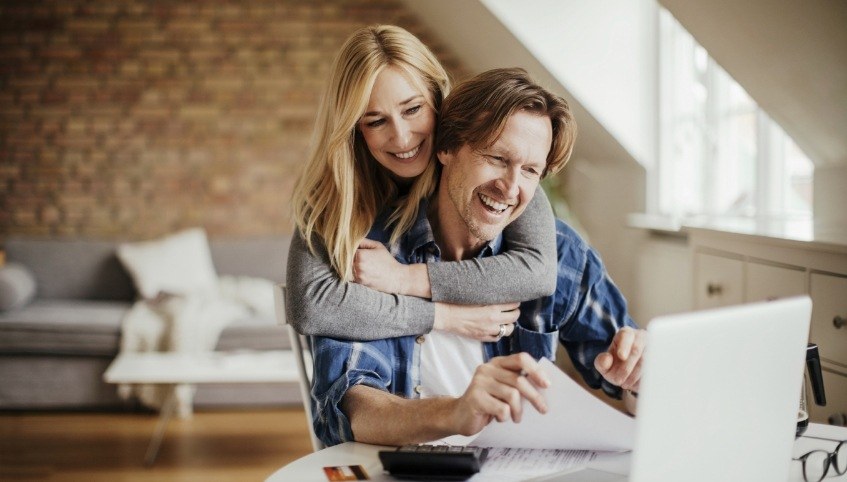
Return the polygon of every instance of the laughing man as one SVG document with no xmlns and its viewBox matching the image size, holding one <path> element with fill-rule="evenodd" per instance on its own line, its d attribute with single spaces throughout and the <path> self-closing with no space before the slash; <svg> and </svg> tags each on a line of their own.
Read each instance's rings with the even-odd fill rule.
<svg viewBox="0 0 847 482">
<path fill-rule="evenodd" d="M 502 326 L 496 342 L 482 342 L 435 330 L 425 335 L 361 342 L 314 337 L 313 425 L 319 438 L 328 446 L 351 440 L 382 445 L 401 445 L 427 442 L 453 435 L 475 435 L 493 420 L 520 422 L 524 398 L 540 412 L 547 412 L 546 402 L 538 390 L 550 384 L 536 362 L 543 356 L 554 360 L 557 338 L 563 345 L 588 385 L 620 398 L 624 391 L 637 391 L 646 336 L 628 316 L 624 298 L 608 277 L 599 256 L 567 224 L 557 220 L 558 276 L 555 294 L 521 304 L 520 316 L 510 336 L 504 337 Z M 456 88 L 444 101 L 437 131 L 436 147 L 442 168 L 438 190 L 423 202 L 414 226 L 389 248 L 397 261 L 405 264 L 492 256 L 505 249 L 501 231 L 524 211 L 543 177 L 558 172 L 570 156 L 577 129 L 566 102 L 533 82 L 522 69 L 495 69 L 477 76 Z M 380 217 L 368 237 L 387 246 L 391 229 L 385 217 Z"/>
</svg>

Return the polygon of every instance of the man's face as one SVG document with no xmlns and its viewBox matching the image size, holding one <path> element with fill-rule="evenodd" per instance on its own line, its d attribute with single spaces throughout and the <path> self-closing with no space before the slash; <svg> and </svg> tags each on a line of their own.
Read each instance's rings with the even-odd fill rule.
<svg viewBox="0 0 847 482">
<path fill-rule="evenodd" d="M 462 219 L 471 238 L 478 242 L 486 242 L 493 239 L 524 211 L 534 194 L 546 165 L 546 159 L 552 143 L 552 129 L 549 117 L 520 111 L 509 117 L 501 136 L 490 146 L 474 150 L 466 144 L 456 152 L 441 152 L 437 154 L 444 167 L 442 182 L 446 182 L 447 194 L 455 211 L 449 217 Z"/>
</svg>

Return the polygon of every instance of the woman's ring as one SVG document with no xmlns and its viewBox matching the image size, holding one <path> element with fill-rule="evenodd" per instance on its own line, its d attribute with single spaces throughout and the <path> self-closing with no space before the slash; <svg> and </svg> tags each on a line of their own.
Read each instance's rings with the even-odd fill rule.
<svg viewBox="0 0 847 482">
<path fill-rule="evenodd" d="M 507 325 L 505 324 L 499 324 L 500 328 L 498 333 L 496 336 L 496 340 L 500 340 L 505 334 L 506 333 Z"/>
</svg>

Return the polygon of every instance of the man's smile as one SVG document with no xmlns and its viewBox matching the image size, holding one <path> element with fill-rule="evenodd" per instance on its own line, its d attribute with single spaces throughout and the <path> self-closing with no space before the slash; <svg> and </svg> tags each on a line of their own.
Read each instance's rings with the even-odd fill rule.
<svg viewBox="0 0 847 482">
<path fill-rule="evenodd" d="M 495 214 L 502 214 L 508 208 L 513 205 L 506 203 L 498 201 L 482 193 L 478 193 L 478 196 L 483 205 L 487 207 L 489 211 Z"/>
</svg>

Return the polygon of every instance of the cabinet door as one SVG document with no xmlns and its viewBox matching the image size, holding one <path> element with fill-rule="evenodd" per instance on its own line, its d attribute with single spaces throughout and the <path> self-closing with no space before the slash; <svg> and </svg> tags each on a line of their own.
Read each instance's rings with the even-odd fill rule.
<svg viewBox="0 0 847 482">
<path fill-rule="evenodd" d="M 773 266 L 755 262 L 747 262 L 747 276 L 745 286 L 746 295 L 744 299 L 748 302 L 764 301 L 793 296 L 807 294 L 806 283 L 806 272 L 801 268 L 793 269 Z"/>
<path fill-rule="evenodd" d="M 818 406 L 814 403 L 814 399 L 808 381 L 806 383 L 806 398 L 810 414 L 810 422 L 828 424 L 830 416 L 838 416 L 842 414 L 847 415 L 847 377 L 831 370 L 825 369 L 822 371 L 827 405 L 825 406 Z"/>
<path fill-rule="evenodd" d="M 847 326 L 842 326 L 847 320 L 847 278 L 815 273 L 811 274 L 810 292 L 813 302 L 813 309 L 810 340 L 818 344 L 821 358 L 847 367 Z"/>
<path fill-rule="evenodd" d="M 695 253 L 696 271 L 695 298 L 698 309 L 704 309 L 743 303 L 743 264 L 741 260 L 703 253 Z"/>
</svg>

